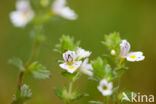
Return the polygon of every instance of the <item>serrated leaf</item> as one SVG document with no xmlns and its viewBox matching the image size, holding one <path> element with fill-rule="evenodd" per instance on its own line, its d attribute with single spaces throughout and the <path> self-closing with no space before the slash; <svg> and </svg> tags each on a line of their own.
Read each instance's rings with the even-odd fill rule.
<svg viewBox="0 0 156 104">
<path fill-rule="evenodd" d="M 112 70 L 110 66 L 107 62 L 108 61 L 101 59 L 103 58 L 98 57 L 96 60 L 92 61 L 92 65 L 94 70 L 93 69 L 94 77 L 98 79 L 102 79 L 105 78 L 110 79 L 112 75 Z"/>
<path fill-rule="evenodd" d="M 34 78 L 41 79 L 46 79 L 50 77 L 50 72 L 45 68 L 47 67 L 45 67 L 41 64 L 38 63 L 38 62 L 34 62 L 28 67 L 28 71 L 32 74 Z"/>
<path fill-rule="evenodd" d="M 97 101 L 89 101 L 89 103 L 94 104 L 105 104 L 103 102 Z"/>
<path fill-rule="evenodd" d="M 15 97 L 14 95 L 13 103 L 11 104 L 22 104 L 26 101 L 31 98 L 32 94 L 32 93 L 28 85 L 24 84 L 21 88 L 22 89 L 17 91 Z"/>
<path fill-rule="evenodd" d="M 9 64 L 15 65 L 13 66 L 15 66 L 21 70 L 24 71 L 24 68 L 22 60 L 19 58 L 13 58 L 8 61 L 9 63 Z"/>
<path fill-rule="evenodd" d="M 120 35 L 118 32 L 113 32 L 115 33 L 110 33 L 109 35 L 105 35 L 104 40 L 103 42 L 102 40 L 102 44 L 103 44 L 108 48 L 111 50 L 115 50 L 118 54 L 119 53 L 121 40 Z"/>
<path fill-rule="evenodd" d="M 63 94 L 62 89 L 61 89 L 57 87 L 55 88 L 54 89 L 54 90 L 57 96 L 61 99 L 63 98 Z"/>
<path fill-rule="evenodd" d="M 122 67 L 124 68 L 116 69 L 115 72 L 116 77 L 120 77 L 124 72 L 128 70 L 128 68 L 126 67 Z"/>
<path fill-rule="evenodd" d="M 83 94 L 76 93 L 78 94 L 76 95 L 75 93 L 75 97 L 70 100 L 75 101 L 87 96 L 89 96 L 89 95 L 85 93 Z"/>
<path fill-rule="evenodd" d="M 68 50 L 74 51 L 75 50 L 76 50 L 80 43 L 81 42 L 74 42 L 74 38 L 69 36 L 63 35 L 60 39 L 60 43 L 56 45 L 55 51 L 56 51 L 62 54 L 63 53 Z"/>
<path fill-rule="evenodd" d="M 73 73 L 72 74 L 65 71 L 63 71 L 62 74 L 64 76 L 67 78 L 69 78 L 67 79 L 73 82 L 80 78 L 81 74 L 82 73 L 77 72 Z"/>
</svg>

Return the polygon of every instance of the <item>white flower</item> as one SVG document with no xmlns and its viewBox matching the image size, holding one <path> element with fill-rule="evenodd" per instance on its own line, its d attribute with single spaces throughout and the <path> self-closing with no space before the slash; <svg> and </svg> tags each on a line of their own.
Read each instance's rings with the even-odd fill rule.
<svg viewBox="0 0 156 104">
<path fill-rule="evenodd" d="M 70 73 L 74 73 L 80 66 L 82 62 L 83 61 L 75 61 L 76 55 L 74 51 L 68 51 L 64 53 L 63 56 L 65 63 L 61 64 L 60 63 L 60 67 L 66 70 Z"/>
<path fill-rule="evenodd" d="M 120 51 L 121 59 L 124 58 L 126 58 L 128 62 L 129 61 L 133 62 L 136 61 L 140 61 L 144 60 L 145 56 L 143 56 L 143 52 L 129 52 L 130 48 L 130 46 L 129 42 L 125 41 L 127 40 L 122 40 L 122 43 L 120 45 L 120 49 L 121 53 Z"/>
<path fill-rule="evenodd" d="M 112 90 L 113 86 L 112 82 L 109 83 L 106 79 L 102 79 L 104 80 L 101 80 L 99 86 L 97 87 L 100 92 L 101 92 L 103 96 L 108 96 L 112 94 Z"/>
<path fill-rule="evenodd" d="M 120 54 L 122 58 L 125 58 L 127 56 L 130 49 L 130 45 L 128 41 L 127 43 L 127 40 L 122 40 L 122 43 L 120 45 L 120 51 L 121 53 Z"/>
<path fill-rule="evenodd" d="M 82 59 L 83 58 L 89 57 L 91 54 L 92 53 L 81 48 L 78 48 L 76 52 L 78 60 Z"/>
<path fill-rule="evenodd" d="M 72 20 L 76 20 L 77 18 L 77 14 L 71 9 L 67 6 L 66 5 L 66 0 L 55 0 L 54 4 L 52 5 L 52 9 L 53 13 L 67 19 Z"/>
<path fill-rule="evenodd" d="M 70 73 L 74 73 L 80 66 L 82 62 L 80 61 L 76 61 L 74 62 L 72 63 L 74 64 L 70 64 L 66 63 L 60 64 L 60 67 L 66 70 Z"/>
<path fill-rule="evenodd" d="M 85 59 L 81 65 L 80 70 L 81 72 L 90 76 L 93 76 L 93 71 L 92 73 L 93 68 L 91 64 L 88 64 L 88 59 Z"/>
<path fill-rule="evenodd" d="M 30 3 L 28 0 L 18 0 L 16 3 L 16 9 L 22 11 L 28 11 L 30 8 L 31 10 Z"/>
<path fill-rule="evenodd" d="M 142 52 L 130 52 L 127 56 L 126 58 L 127 60 L 132 62 L 136 61 L 140 61 L 144 60 L 145 56 L 144 57 Z"/>
<path fill-rule="evenodd" d="M 27 24 L 33 19 L 34 15 L 34 13 L 30 6 L 30 4 L 28 0 L 18 0 L 16 4 L 16 8 L 17 10 L 10 13 L 10 17 L 11 21 L 14 25 L 14 26 L 19 27 L 23 27 L 27 25 L 25 24 Z"/>
</svg>

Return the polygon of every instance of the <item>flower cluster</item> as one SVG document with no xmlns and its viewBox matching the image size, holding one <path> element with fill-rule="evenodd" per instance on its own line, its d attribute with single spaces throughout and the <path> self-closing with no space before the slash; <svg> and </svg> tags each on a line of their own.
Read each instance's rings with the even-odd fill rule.
<svg viewBox="0 0 156 104">
<path fill-rule="evenodd" d="M 106 56 L 104 59 L 100 57 L 95 60 L 92 61 L 93 71 L 92 69 L 93 74 L 93 78 L 94 78 L 99 82 L 99 86 L 98 84 L 97 88 L 101 93 L 104 96 L 108 96 L 106 97 L 110 98 L 117 95 L 115 95 L 115 94 L 117 90 L 119 85 L 116 86 L 118 87 L 113 86 L 116 80 L 119 80 L 120 76 L 121 78 L 122 73 L 126 71 L 127 69 L 128 68 L 124 65 L 126 64 L 124 60 L 125 59 L 128 61 L 132 62 L 137 61 L 141 61 L 145 59 L 145 56 L 143 56 L 143 52 L 129 52 L 130 50 L 130 43 L 126 40 L 122 40 L 120 37 L 119 33 L 112 33 L 110 34 L 105 36 L 105 41 L 102 42 L 108 49 L 110 51 L 112 62 L 114 62 L 112 66 L 111 64 L 113 63 L 108 63 L 108 60 Z M 104 55 L 107 56 L 109 55 Z M 117 97 L 116 99 L 118 99 Z"/>
<path fill-rule="evenodd" d="M 28 23 L 32 21 L 32 19 L 36 19 L 37 18 L 38 23 L 39 21 L 43 21 L 44 19 L 44 21 L 54 16 L 53 15 L 55 15 L 62 17 L 69 20 L 76 20 L 78 16 L 77 15 L 74 11 L 67 6 L 66 5 L 66 0 L 55 0 L 53 4 L 52 2 L 52 6 L 51 9 L 44 13 L 42 13 L 42 15 L 35 13 L 35 11 L 33 11 L 31 7 L 30 2 L 29 0 L 17 0 L 16 5 L 16 11 L 11 12 L 10 15 L 11 22 L 12 22 L 14 26 L 19 27 L 25 27 Z M 52 13 L 52 15 L 51 15 L 49 15 L 49 11 L 53 12 Z M 47 15 L 48 17 L 48 18 L 46 17 Z"/>
<path fill-rule="evenodd" d="M 32 20 L 34 16 L 34 12 L 31 7 L 30 4 L 31 3 L 27 0 L 18 0 L 16 3 L 16 11 L 11 12 L 10 15 L 11 22 L 15 25 L 13 26 L 20 27 L 25 27 L 26 25 L 27 24 Z"/>
<path fill-rule="evenodd" d="M 91 52 L 90 52 L 78 47 L 76 51 L 67 51 L 64 53 L 63 54 L 63 58 L 65 62 L 62 64 L 60 64 L 60 67 L 64 69 L 70 73 L 74 73 L 75 71 L 79 70 L 84 73 L 90 76 L 92 76 L 92 71 L 91 73 L 92 68 L 91 64 L 88 64 L 88 58 L 91 54 Z M 84 60 L 83 62 L 81 61 Z"/>
</svg>

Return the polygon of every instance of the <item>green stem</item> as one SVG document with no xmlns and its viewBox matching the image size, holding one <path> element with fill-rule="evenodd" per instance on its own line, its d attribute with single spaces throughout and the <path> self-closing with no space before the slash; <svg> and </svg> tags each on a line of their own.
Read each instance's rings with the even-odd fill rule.
<svg viewBox="0 0 156 104">
<path fill-rule="evenodd" d="M 34 61 L 37 56 L 38 51 L 40 44 L 36 39 L 33 47 L 32 54 L 27 63 L 25 67 L 26 69 L 30 66 L 28 65 L 31 65 L 33 61 Z"/>
<path fill-rule="evenodd" d="M 105 98 L 105 104 L 109 104 L 109 99 L 107 95 Z"/>
<path fill-rule="evenodd" d="M 35 36 L 35 40 L 32 50 L 32 54 L 29 59 L 27 63 L 24 67 L 25 70 L 27 70 L 29 66 L 30 65 L 31 65 L 33 61 L 34 61 L 37 56 L 38 51 L 40 44 L 36 38 Z M 20 92 L 22 86 L 24 74 L 24 71 L 21 71 L 19 75 L 17 86 L 17 87 Z M 37 32 L 36 36 L 38 33 L 38 30 L 36 30 L 36 34 Z M 12 104 L 15 102 L 13 101 L 11 104 Z"/>
</svg>

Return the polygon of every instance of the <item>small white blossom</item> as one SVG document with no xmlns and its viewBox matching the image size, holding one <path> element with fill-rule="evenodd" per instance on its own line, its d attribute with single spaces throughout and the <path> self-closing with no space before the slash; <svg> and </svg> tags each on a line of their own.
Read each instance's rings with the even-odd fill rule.
<svg viewBox="0 0 156 104">
<path fill-rule="evenodd" d="M 78 48 L 76 52 L 78 60 L 80 60 L 80 59 L 89 57 L 91 54 L 92 53 L 81 48 Z"/>
<path fill-rule="evenodd" d="M 91 64 L 88 64 L 88 59 L 85 59 L 81 65 L 80 70 L 81 72 L 87 75 L 92 76 L 93 76 L 93 71 L 92 73 L 93 68 Z"/>
<path fill-rule="evenodd" d="M 30 6 L 30 4 L 28 0 L 18 0 L 16 4 L 16 8 L 17 10 L 10 13 L 10 17 L 11 21 L 14 25 L 14 26 L 19 27 L 23 27 L 27 25 L 25 24 L 27 24 L 33 19 L 34 15 L 34 13 Z"/>
<path fill-rule="evenodd" d="M 111 55 L 114 56 L 116 55 L 116 51 L 115 50 L 111 50 Z"/>
<path fill-rule="evenodd" d="M 60 67 L 66 70 L 70 73 L 74 73 L 80 66 L 82 62 L 80 61 L 76 61 L 74 62 L 72 63 L 74 64 L 70 64 L 66 63 L 60 64 Z"/>
<path fill-rule="evenodd" d="M 126 58 L 127 60 L 132 62 L 136 61 L 140 61 L 144 60 L 145 56 L 144 57 L 142 52 L 130 52 L 127 56 Z"/>
<path fill-rule="evenodd" d="M 77 18 L 77 14 L 71 9 L 67 6 L 66 5 L 66 0 L 55 0 L 54 4 L 52 6 L 52 12 L 56 15 L 58 15 L 64 18 L 71 20 L 76 20 Z"/>
<path fill-rule="evenodd" d="M 60 63 L 60 67 L 66 70 L 70 73 L 74 73 L 80 66 L 82 62 L 83 61 L 75 61 L 76 55 L 74 51 L 68 51 L 64 53 L 63 56 L 65 63 L 61 64 Z"/>
<path fill-rule="evenodd" d="M 143 56 L 143 52 L 129 52 L 130 50 L 130 46 L 129 42 L 125 41 L 127 40 L 122 40 L 122 43 L 120 45 L 120 49 L 121 53 L 120 51 L 121 59 L 124 58 L 126 58 L 128 62 L 129 61 L 133 62 L 136 61 L 140 61 L 144 60 L 145 56 Z"/>
<path fill-rule="evenodd" d="M 120 54 L 122 58 L 125 58 L 127 56 L 130 49 L 130 45 L 128 41 L 126 40 L 122 40 L 122 43 L 120 45 L 120 51 L 121 53 Z"/>
<path fill-rule="evenodd" d="M 112 82 L 109 83 L 106 79 L 102 79 L 104 80 L 101 80 L 99 86 L 97 88 L 102 94 L 104 96 L 108 96 L 112 94 L 112 90 L 113 86 Z"/>
</svg>

